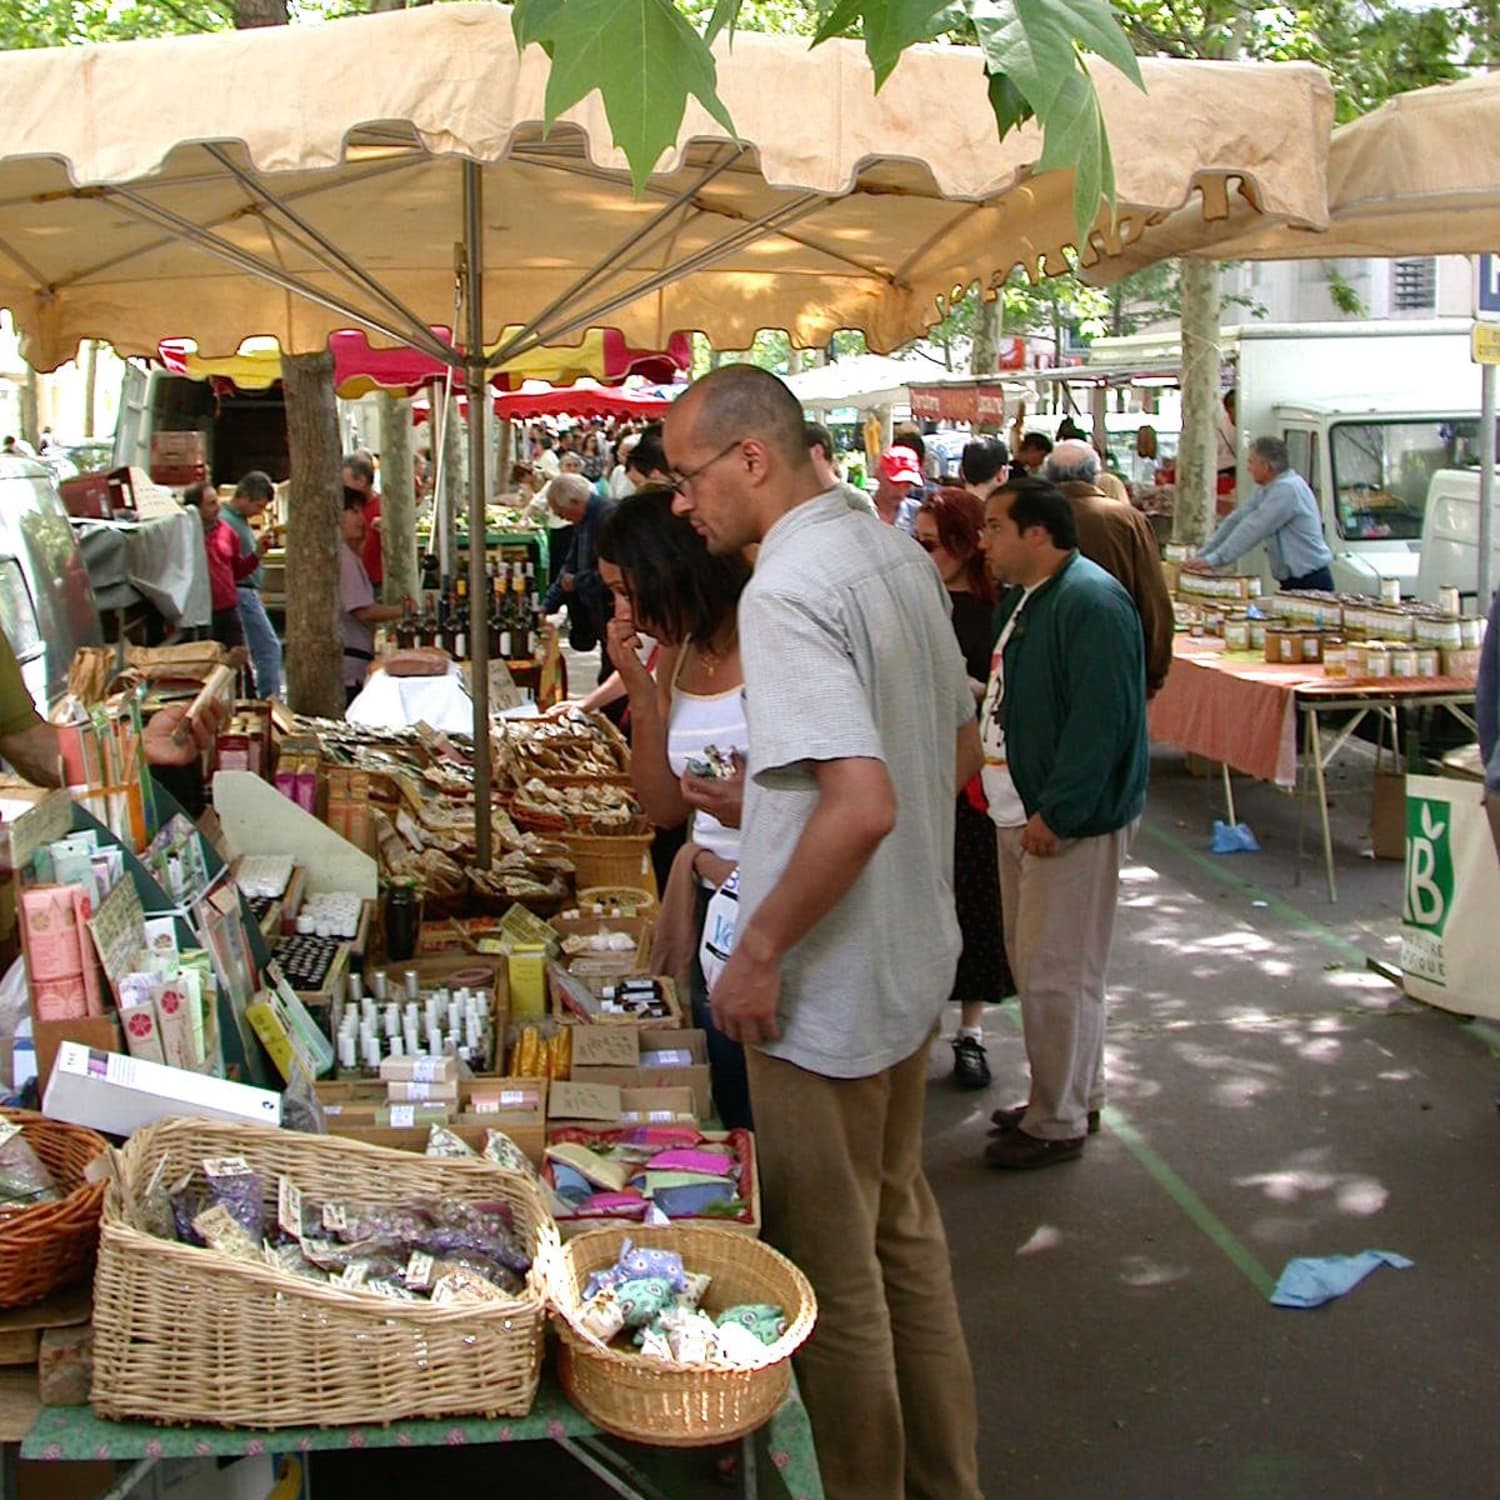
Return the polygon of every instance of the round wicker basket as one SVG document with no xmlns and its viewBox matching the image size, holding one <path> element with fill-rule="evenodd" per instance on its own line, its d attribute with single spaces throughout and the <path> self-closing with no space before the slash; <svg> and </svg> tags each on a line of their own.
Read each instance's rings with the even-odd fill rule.
<svg viewBox="0 0 1500 1500">
<path fill-rule="evenodd" d="M 755 1431 L 768 1420 L 788 1394 L 791 1356 L 813 1331 L 817 1305 L 809 1282 L 790 1261 L 756 1239 L 724 1228 L 681 1225 L 592 1230 L 577 1236 L 561 1247 L 551 1288 L 551 1299 L 560 1338 L 559 1373 L 565 1395 L 596 1426 L 619 1437 L 661 1446 L 692 1447 L 722 1443 Z M 787 1316 L 786 1334 L 766 1348 L 764 1365 L 746 1369 L 726 1369 L 705 1365 L 668 1365 L 624 1349 L 604 1346 L 580 1330 L 575 1321 L 590 1274 L 615 1263 L 627 1237 L 635 1244 L 678 1251 L 688 1269 L 713 1277 L 703 1307 L 713 1313 L 741 1303 L 779 1304 Z"/>
<path fill-rule="evenodd" d="M 94 1268 L 105 1182 L 87 1183 L 83 1174 L 89 1163 L 108 1149 L 106 1141 L 93 1131 L 52 1121 L 30 1111 L 0 1109 L 0 1118 L 22 1124 L 24 1138 L 51 1173 L 64 1196 L 56 1201 L 0 1214 L 0 1309 L 24 1306 L 49 1296 L 52 1292 L 88 1276 Z"/>
</svg>

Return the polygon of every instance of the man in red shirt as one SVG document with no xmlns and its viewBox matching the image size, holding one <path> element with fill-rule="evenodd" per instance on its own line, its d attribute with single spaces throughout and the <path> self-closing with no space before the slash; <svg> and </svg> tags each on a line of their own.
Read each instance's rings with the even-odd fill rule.
<svg viewBox="0 0 1500 1500">
<path fill-rule="evenodd" d="M 188 486 L 183 495 L 184 503 L 198 511 L 202 522 L 211 594 L 212 621 L 211 632 L 213 640 L 231 648 L 245 645 L 243 626 L 239 616 L 237 587 L 240 580 L 247 577 L 260 565 L 267 542 L 263 536 L 259 551 L 241 555 L 235 530 L 220 520 L 220 502 L 214 486 L 205 480 Z"/>
<path fill-rule="evenodd" d="M 381 497 L 374 489 L 374 464 L 370 454 L 362 449 L 345 456 L 343 463 L 342 485 L 360 493 L 364 499 L 365 535 L 361 551 L 361 559 L 371 584 L 378 594 L 383 583 Z"/>
</svg>

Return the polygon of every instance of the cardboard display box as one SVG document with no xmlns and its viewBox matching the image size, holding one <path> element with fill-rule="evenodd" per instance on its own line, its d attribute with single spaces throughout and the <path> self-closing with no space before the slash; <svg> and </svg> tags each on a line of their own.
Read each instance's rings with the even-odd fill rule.
<svg viewBox="0 0 1500 1500">
<path fill-rule="evenodd" d="M 746 1162 L 744 1177 L 748 1188 L 749 1215 L 744 1220 L 712 1217 L 686 1218 L 676 1222 L 693 1225 L 708 1225 L 759 1238 L 762 1230 L 762 1202 L 753 1134 L 747 1130 L 735 1134 L 742 1143 Z M 577 1235 L 593 1229 L 607 1228 L 628 1230 L 638 1224 L 635 1220 L 602 1218 L 597 1216 L 573 1217 L 558 1211 L 558 1203 L 552 1203 L 554 1217 L 561 1239 L 566 1241 Z M 729 1139 L 730 1132 L 704 1131 L 700 1133 L 704 1142 L 721 1143 Z M 550 1196 L 550 1191 L 544 1183 L 543 1190 Z M 553 1133 L 549 1125 L 549 1142 Z"/>
<path fill-rule="evenodd" d="M 614 1129 L 629 1125 L 655 1123 L 696 1123 L 693 1089 L 684 1087 L 652 1088 L 622 1088 L 615 1085 L 571 1081 L 553 1083 L 548 1100 L 548 1130 L 567 1127 Z"/>
<path fill-rule="evenodd" d="M 573 1032 L 571 1079 L 576 1083 L 613 1085 L 623 1089 L 691 1089 L 698 1120 L 711 1118 L 712 1104 L 706 1033 L 700 1030 L 670 1030 L 629 1026 L 579 1026 Z M 651 1060 L 661 1054 L 673 1055 L 677 1061 L 665 1064 Z"/>
<path fill-rule="evenodd" d="M 548 962 L 547 981 L 552 1016 L 563 1023 L 580 1026 L 621 1026 L 634 1028 L 684 1030 L 683 1012 L 674 981 L 668 976 L 654 976 L 659 980 L 668 1014 L 663 1017 L 642 1020 L 628 1015 L 612 1015 L 590 1010 L 588 1002 L 597 998 L 605 983 L 614 982 L 601 980 L 597 985 L 575 975 L 555 962 Z"/>
<path fill-rule="evenodd" d="M 406 970 L 416 970 L 420 988 L 425 990 L 447 985 L 452 987 L 485 988 L 491 996 L 491 1021 L 495 1043 L 494 1067 L 485 1076 L 496 1074 L 503 1068 L 507 1025 L 509 1017 L 509 991 L 505 959 L 486 955 L 443 954 L 417 958 L 384 966 L 390 998 L 405 1006 L 406 998 L 404 985 Z M 339 1078 L 354 1081 L 370 1077 L 362 1068 L 352 1072 L 340 1071 Z M 344 1002 L 342 997 L 333 1014 L 333 1032 L 337 1034 Z M 372 995 L 371 970 L 367 968 L 363 977 L 364 992 Z"/>
<path fill-rule="evenodd" d="M 483 1151 L 487 1130 L 502 1130 L 535 1164 L 540 1162 L 544 1148 L 549 1085 L 546 1079 L 485 1078 L 462 1081 L 459 1086 L 459 1108 L 447 1127 L 477 1151 Z M 325 1111 L 330 1134 L 393 1149 L 425 1154 L 430 1132 L 430 1126 L 380 1126 L 375 1123 L 377 1108 L 386 1103 L 386 1086 L 378 1080 L 319 1082 L 315 1089 Z"/>
</svg>

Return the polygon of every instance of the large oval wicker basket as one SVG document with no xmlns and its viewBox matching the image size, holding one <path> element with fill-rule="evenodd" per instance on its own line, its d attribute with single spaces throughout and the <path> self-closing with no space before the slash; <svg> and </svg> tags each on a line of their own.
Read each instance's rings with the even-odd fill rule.
<svg viewBox="0 0 1500 1500">
<path fill-rule="evenodd" d="M 623 1438 L 660 1446 L 691 1447 L 712 1445 L 738 1438 L 763 1426 L 785 1398 L 790 1384 L 790 1358 L 811 1333 L 817 1315 L 811 1286 L 796 1266 L 769 1246 L 739 1233 L 713 1226 L 633 1227 L 584 1232 L 564 1245 L 556 1261 L 551 1293 L 560 1342 L 559 1375 L 567 1398 L 597 1427 Z M 601 1343 L 580 1331 L 575 1321 L 590 1274 L 615 1263 L 627 1238 L 634 1244 L 680 1252 L 687 1269 L 713 1277 L 702 1306 L 711 1313 L 746 1302 L 780 1305 L 787 1317 L 786 1333 L 765 1351 L 765 1362 L 756 1368 L 731 1370 L 705 1365 L 671 1365 Z"/>
<path fill-rule="evenodd" d="M 545 1329 L 546 1286 L 558 1239 L 534 1180 L 480 1161 L 427 1158 L 350 1141 L 255 1126 L 228 1126 L 177 1118 L 138 1130 L 121 1153 L 119 1182 L 106 1194 L 95 1288 L 93 1407 L 103 1417 L 264 1428 L 365 1423 L 458 1415 L 521 1416 L 529 1412 L 538 1383 Z M 362 1290 L 346 1290 L 158 1237 L 142 1228 L 139 1209 L 153 1181 L 171 1182 L 206 1157 L 241 1155 L 261 1174 L 270 1218 L 276 1216 L 278 1175 L 285 1174 L 313 1201 L 379 1206 L 438 1197 L 505 1202 L 534 1260 L 522 1293 L 496 1303 L 391 1302 Z"/>
<path fill-rule="evenodd" d="M 25 1138 L 55 1179 L 63 1195 L 60 1200 L 0 1214 L 0 1308 L 21 1307 L 48 1297 L 52 1292 L 87 1277 L 93 1269 L 98 1241 L 100 1216 L 105 1190 L 104 1182 L 86 1183 L 83 1172 L 89 1163 L 108 1149 L 106 1141 L 93 1131 L 48 1120 L 38 1113 L 0 1108 L 0 1118 L 21 1123 Z"/>
<path fill-rule="evenodd" d="M 643 890 L 654 898 L 657 894 L 657 885 L 652 858 L 653 832 L 640 832 L 605 834 L 587 834 L 567 831 L 559 835 L 568 847 L 575 866 L 577 887 L 628 886 Z"/>
</svg>

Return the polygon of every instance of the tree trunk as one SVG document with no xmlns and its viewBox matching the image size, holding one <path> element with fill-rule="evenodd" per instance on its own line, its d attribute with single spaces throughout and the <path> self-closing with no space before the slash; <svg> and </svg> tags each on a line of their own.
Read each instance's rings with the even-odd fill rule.
<svg viewBox="0 0 1500 1500">
<path fill-rule="evenodd" d="M 19 422 L 21 438 L 35 448 L 39 438 L 39 379 L 36 371 L 27 363 L 25 367 L 25 377 L 20 390 Z"/>
<path fill-rule="evenodd" d="M 97 379 L 98 340 L 89 339 L 84 341 L 84 396 L 83 437 L 92 439 L 95 434 L 95 414 Z"/>
<path fill-rule="evenodd" d="M 795 347 L 789 347 L 787 371 L 788 377 L 800 373 L 803 367 L 804 351 Z"/>
<path fill-rule="evenodd" d="M 289 24 L 289 11 L 287 0 L 234 0 L 234 15 L 235 29 L 250 29 Z"/>
<path fill-rule="evenodd" d="M 286 552 L 287 648 L 286 662 L 289 706 L 299 713 L 341 718 L 345 705 L 342 677 L 342 608 L 339 588 L 342 500 L 340 477 L 341 450 L 331 352 L 281 356 L 291 465 Z"/>
<path fill-rule="evenodd" d="M 383 393 L 380 398 L 381 426 L 382 519 L 382 557 L 384 573 L 384 596 L 386 603 L 399 603 L 407 597 L 415 598 L 419 593 L 415 525 L 415 506 L 411 438 L 412 425 L 409 399 Z"/>
<path fill-rule="evenodd" d="M 1181 260 L 1182 427 L 1176 466 L 1176 490 L 1173 520 L 1173 540 L 1199 546 L 1213 533 L 1215 512 L 1216 428 L 1220 400 L 1220 272 L 1217 264 L 1192 257 Z"/>
<path fill-rule="evenodd" d="M 1001 298 L 997 295 L 994 299 L 986 300 L 981 293 L 977 324 L 971 352 L 971 373 L 977 376 L 996 373 L 1001 333 L 1002 315 Z"/>
</svg>

